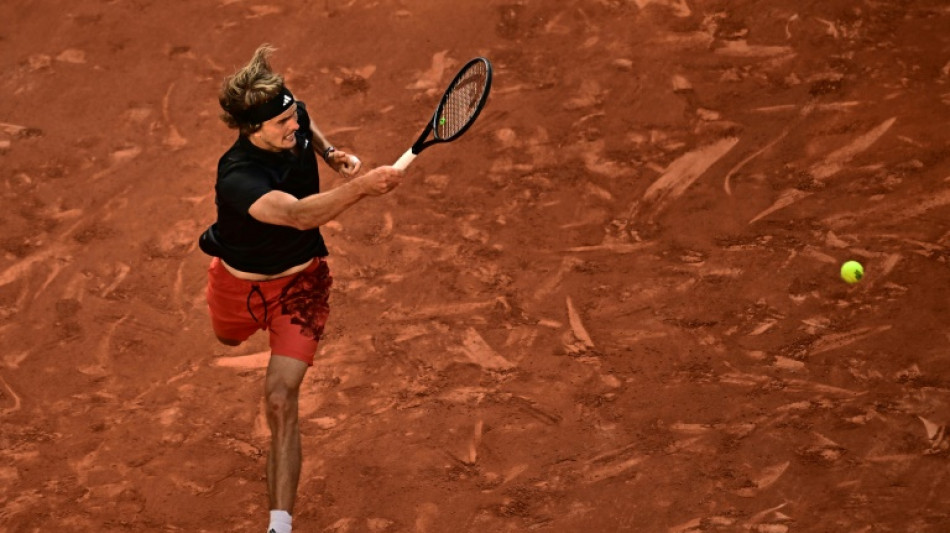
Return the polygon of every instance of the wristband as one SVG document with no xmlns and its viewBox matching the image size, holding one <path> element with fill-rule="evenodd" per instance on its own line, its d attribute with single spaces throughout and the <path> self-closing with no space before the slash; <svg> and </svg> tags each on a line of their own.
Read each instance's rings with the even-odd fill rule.
<svg viewBox="0 0 950 533">
<path fill-rule="evenodd" d="M 332 145 L 327 147 L 323 154 L 323 158 L 326 162 L 331 153 L 332 153 L 337 150 Z"/>
</svg>

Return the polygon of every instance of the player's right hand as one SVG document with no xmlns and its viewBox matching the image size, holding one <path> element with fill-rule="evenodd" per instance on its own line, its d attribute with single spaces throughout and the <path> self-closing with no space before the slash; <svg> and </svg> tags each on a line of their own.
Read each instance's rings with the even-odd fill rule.
<svg viewBox="0 0 950 533">
<path fill-rule="evenodd" d="M 362 190 L 365 194 L 372 196 L 379 196 L 390 192 L 400 184 L 404 175 L 404 171 L 391 166 L 380 166 L 353 180 L 359 182 Z"/>
</svg>

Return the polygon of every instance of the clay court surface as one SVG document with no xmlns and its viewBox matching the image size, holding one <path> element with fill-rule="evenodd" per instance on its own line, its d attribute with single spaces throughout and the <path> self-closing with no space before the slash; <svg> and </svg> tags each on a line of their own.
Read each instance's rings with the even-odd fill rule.
<svg viewBox="0 0 950 533">
<path fill-rule="evenodd" d="M 0 10 L 0 532 L 262 532 L 266 525 L 265 462 L 268 438 L 261 402 L 266 334 L 234 349 L 215 343 L 202 293 L 209 259 L 196 246 L 197 236 L 214 218 L 215 161 L 236 135 L 218 120 L 218 84 L 266 41 L 279 48 L 272 61 L 335 144 L 359 155 L 368 166 L 390 164 L 412 143 L 455 70 L 474 55 L 491 58 L 496 76 L 488 107 L 462 140 L 423 152 L 391 196 L 364 201 L 324 228 L 336 283 L 327 335 L 304 385 L 301 413 L 305 461 L 294 531 L 347 533 L 568 532 L 950 532 L 950 139 L 950 6 L 946 1 L 446 0 L 286 1 L 10 0 Z M 863 262 L 867 277 L 853 286 L 840 280 L 837 268 L 849 258 Z"/>
</svg>

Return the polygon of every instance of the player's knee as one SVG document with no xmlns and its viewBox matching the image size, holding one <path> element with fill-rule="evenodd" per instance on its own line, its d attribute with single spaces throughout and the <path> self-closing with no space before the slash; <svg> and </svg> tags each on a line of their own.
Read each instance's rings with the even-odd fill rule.
<svg viewBox="0 0 950 533">
<path fill-rule="evenodd" d="M 286 387 L 276 387 L 271 390 L 268 390 L 265 398 L 268 414 L 271 418 L 287 420 L 296 416 L 297 412 L 297 405 L 295 392 Z"/>
<path fill-rule="evenodd" d="M 226 338 L 219 335 L 216 335 L 218 341 L 223 344 L 229 346 L 236 346 L 240 345 L 243 341 L 235 339 Z"/>
</svg>

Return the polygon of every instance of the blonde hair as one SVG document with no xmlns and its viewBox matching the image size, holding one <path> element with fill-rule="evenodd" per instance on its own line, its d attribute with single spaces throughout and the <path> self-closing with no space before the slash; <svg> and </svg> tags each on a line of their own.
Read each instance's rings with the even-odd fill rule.
<svg viewBox="0 0 950 533">
<path fill-rule="evenodd" d="M 249 63 L 233 74 L 224 79 L 219 95 L 219 102 L 224 112 L 220 117 L 231 129 L 239 129 L 242 134 L 248 135 L 260 129 L 261 124 L 252 124 L 242 121 L 238 117 L 247 110 L 268 100 L 279 93 L 284 83 L 283 76 L 272 71 L 268 58 L 276 49 L 265 43 L 258 47 Z"/>
</svg>

